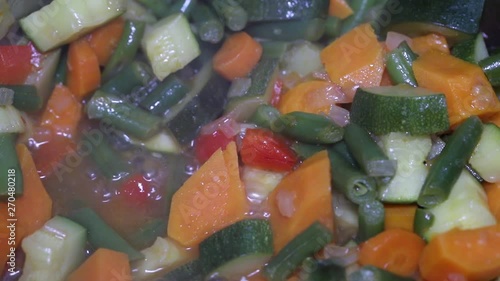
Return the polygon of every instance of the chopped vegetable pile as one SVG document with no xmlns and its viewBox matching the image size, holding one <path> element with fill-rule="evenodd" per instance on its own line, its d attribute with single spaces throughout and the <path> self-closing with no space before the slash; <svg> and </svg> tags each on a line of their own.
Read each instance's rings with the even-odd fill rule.
<svg viewBox="0 0 500 281">
<path fill-rule="evenodd" d="M 0 273 L 3 281 L 198 281 L 393 281 L 500 281 L 500 35 L 497 1 L 489 0 L 379 0 L 52 0 L 0 0 Z"/>
</svg>

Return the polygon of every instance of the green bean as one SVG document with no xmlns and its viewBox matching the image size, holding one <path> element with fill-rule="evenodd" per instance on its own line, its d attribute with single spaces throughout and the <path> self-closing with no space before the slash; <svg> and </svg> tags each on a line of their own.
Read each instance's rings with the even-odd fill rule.
<svg viewBox="0 0 500 281">
<path fill-rule="evenodd" d="M 405 83 L 414 87 L 418 87 L 417 82 L 412 69 L 413 61 L 417 59 L 417 55 L 412 51 L 408 44 L 404 41 L 395 49 L 390 52 L 386 55 L 386 59 L 387 69 L 392 81 L 397 84 Z"/>
<path fill-rule="evenodd" d="M 155 134 L 159 131 L 161 123 L 161 118 L 139 108 L 117 96 L 98 90 L 92 97 L 88 103 L 86 109 L 89 119 L 100 119 L 107 122 L 112 126 L 117 129 L 130 134 L 135 137 L 141 139 L 147 139 Z"/>
<path fill-rule="evenodd" d="M 105 248 L 117 251 L 122 252 L 128 255 L 130 262 L 144 258 L 143 254 L 135 249 L 112 228 L 93 210 L 89 208 L 83 208 L 72 212 L 69 216 L 70 219 L 86 228 L 88 235 L 88 241 L 96 248 Z"/>
<path fill-rule="evenodd" d="M 358 163 L 367 175 L 373 177 L 391 177 L 395 175 L 396 169 L 395 163 L 389 159 L 375 141 L 373 140 L 368 131 L 356 124 L 350 122 L 344 129 L 344 139 L 350 151 Z"/>
<path fill-rule="evenodd" d="M 283 41 L 268 40 L 266 41 L 262 41 L 261 44 L 263 50 L 262 53 L 262 58 L 279 59 L 281 59 L 287 50 L 290 44 L 289 42 Z"/>
<path fill-rule="evenodd" d="M 5 88 L 14 91 L 13 102 L 13 106 L 19 110 L 29 112 L 33 111 L 37 111 L 41 109 L 43 105 L 43 100 L 38 94 L 37 88 L 33 85 L 0 85 L 0 88 Z"/>
<path fill-rule="evenodd" d="M 483 129 L 482 121 L 476 116 L 472 116 L 467 119 L 454 131 L 442 152 L 435 160 L 427 176 L 417 201 L 419 205 L 425 208 L 431 208 L 441 203 L 447 199 L 454 185 L 458 179 L 464 167 L 467 163 L 479 140 Z"/>
<path fill-rule="evenodd" d="M 178 0 L 174 2 L 173 2 L 168 11 L 167 16 L 172 15 L 178 13 L 182 13 L 186 15 L 186 16 L 190 15 L 190 14 L 194 8 L 194 7 L 197 2 L 197 0 Z"/>
<path fill-rule="evenodd" d="M 347 276 L 347 281 L 414 281 L 414 279 L 409 277 L 400 276 L 383 269 L 370 265 L 368 265 L 361 268 Z"/>
<path fill-rule="evenodd" d="M 141 42 L 143 36 L 145 31 L 145 23 L 140 21 L 135 21 L 127 20 L 124 26 L 123 32 L 121 37 L 116 48 L 104 69 L 102 73 L 103 80 L 106 81 L 110 79 L 114 75 L 127 64 L 133 61 L 137 52 L 139 49 Z"/>
<path fill-rule="evenodd" d="M 333 16 L 328 16 L 325 23 L 325 34 L 328 38 L 332 38 L 333 39 L 339 37 L 341 32 L 342 21 L 340 18 Z"/>
<path fill-rule="evenodd" d="M 164 114 L 167 110 L 176 104 L 189 92 L 190 88 L 185 82 L 180 79 L 174 74 L 172 74 L 165 78 L 151 93 L 147 94 L 146 98 L 140 103 L 141 107 L 156 115 L 160 115 Z"/>
<path fill-rule="evenodd" d="M 292 150 L 294 150 L 297 155 L 302 159 L 306 159 L 323 150 L 327 149 L 327 147 L 323 145 L 305 144 L 307 143 L 305 143 L 296 142 L 291 145 Z"/>
<path fill-rule="evenodd" d="M 168 15 L 169 9 L 169 7 L 171 0 L 136 0 L 140 3 L 146 7 L 158 18 L 162 18 Z"/>
<path fill-rule="evenodd" d="M 91 151 L 90 156 L 93 161 L 99 169 L 99 170 L 106 178 L 114 180 L 118 180 L 124 177 L 129 174 L 130 169 L 127 163 L 120 154 L 116 151 L 114 149 L 108 141 L 104 137 L 101 142 L 96 142 L 89 138 L 85 138 L 81 141 L 86 141 L 92 144 L 93 148 Z"/>
<path fill-rule="evenodd" d="M 225 24 L 230 30 L 235 31 L 239 31 L 243 29 L 247 25 L 248 17 L 247 11 L 241 7 L 241 6 L 237 1 L 233 0 L 209 0 L 209 2 L 212 7 L 219 16 L 223 20 Z"/>
<path fill-rule="evenodd" d="M 332 241 L 332 233 L 324 226 L 320 222 L 315 222 L 294 238 L 281 250 L 272 258 L 266 266 L 264 266 L 263 273 L 270 281 L 278 281 L 285 280 L 307 257 L 312 255 Z"/>
<path fill-rule="evenodd" d="M 269 22 L 265 22 L 251 25 L 244 30 L 253 37 L 281 41 L 290 41 L 301 40 L 316 41 L 323 36 L 325 29 L 325 19 L 321 18 L 311 18 L 313 19 Z"/>
<path fill-rule="evenodd" d="M 423 238 L 425 238 L 425 234 L 432 226 L 434 222 L 434 217 L 433 213 L 428 210 L 424 209 L 418 208 L 415 213 L 414 222 L 413 224 L 414 232 Z"/>
<path fill-rule="evenodd" d="M 274 122 L 281 116 L 280 112 L 274 107 L 270 105 L 264 104 L 259 106 L 258 106 L 254 114 L 250 117 L 249 122 L 256 124 L 257 126 L 269 129 L 273 126 Z"/>
<path fill-rule="evenodd" d="M 61 84 L 66 85 L 67 75 L 68 69 L 67 65 L 68 53 L 63 47 L 61 54 L 56 70 L 55 75 L 55 81 L 54 79 L 55 84 Z"/>
<path fill-rule="evenodd" d="M 11 198 L 15 196 L 19 196 L 23 194 L 23 174 L 16 151 L 15 144 L 17 134 L 5 133 L 0 133 L 0 199 L 4 199 Z M 13 203 L 10 199 L 7 202 Z"/>
<path fill-rule="evenodd" d="M 373 237 L 383 231 L 384 229 L 385 212 L 384 205 L 380 201 L 376 200 L 370 200 L 372 201 L 365 202 L 359 205 L 358 212 L 358 226 L 359 224 L 358 234 L 356 238 L 357 242 L 360 243 L 365 241 Z"/>
<path fill-rule="evenodd" d="M 126 95 L 131 93 L 135 89 L 146 86 L 153 77 L 150 67 L 145 63 L 139 61 L 135 61 L 123 67 L 123 70 L 118 73 L 103 85 L 101 86 L 100 90 L 111 94 L 118 95 Z"/>
<path fill-rule="evenodd" d="M 351 7 L 354 12 L 353 14 L 344 20 L 343 20 L 340 34 L 344 34 L 351 30 L 357 26 L 365 22 L 369 19 L 370 15 L 373 11 L 373 7 L 380 5 L 384 5 L 387 0 L 352 0 L 350 4 Z"/>
<path fill-rule="evenodd" d="M 375 180 L 373 178 L 369 177 L 353 167 L 346 159 L 333 149 L 328 150 L 332 180 L 332 187 L 344 194 L 352 203 L 359 204 L 375 199 L 377 195 L 376 184 Z"/>
<path fill-rule="evenodd" d="M 193 19 L 193 23 L 196 28 L 199 38 L 203 41 L 213 43 L 217 43 L 221 41 L 224 35 L 224 26 L 213 10 L 208 6 L 203 3 L 197 3 L 194 7 L 191 13 L 191 18 Z"/>
<path fill-rule="evenodd" d="M 161 237 L 166 233 L 167 227 L 167 223 L 168 219 L 164 218 L 156 218 L 147 222 L 136 230 L 129 239 L 131 245 L 138 249 L 143 249 L 148 247 L 152 245 L 157 238 L 157 237 Z"/>
<path fill-rule="evenodd" d="M 282 115 L 273 123 L 271 129 L 286 136 L 302 142 L 314 144 L 331 144 L 342 140 L 344 133 L 344 129 L 327 117 L 322 115 L 303 112 L 299 112 L 297 111 Z"/>
<path fill-rule="evenodd" d="M 360 169 L 360 168 L 354 157 L 350 151 L 345 140 L 342 140 L 332 145 L 331 148 L 334 150 L 344 158 L 347 162 L 351 164 L 352 167 L 356 169 Z"/>
</svg>

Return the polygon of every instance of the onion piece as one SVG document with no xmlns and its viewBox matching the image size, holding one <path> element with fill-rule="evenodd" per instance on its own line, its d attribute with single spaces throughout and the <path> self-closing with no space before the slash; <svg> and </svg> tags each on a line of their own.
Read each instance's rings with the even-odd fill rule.
<svg viewBox="0 0 500 281">
<path fill-rule="evenodd" d="M 406 41 L 410 46 L 412 42 L 412 39 L 406 35 L 395 32 L 389 31 L 387 34 L 385 43 L 389 51 L 391 51 L 396 48 L 404 41 Z"/>
<path fill-rule="evenodd" d="M 433 136 L 432 139 L 432 144 L 431 149 L 427 157 L 428 162 L 429 161 L 433 159 L 439 155 L 443 150 L 446 145 L 446 143 L 440 138 L 436 136 Z"/>
<path fill-rule="evenodd" d="M 350 265 L 354 264 L 358 261 L 359 255 L 359 249 L 357 246 L 347 247 L 340 246 L 333 244 L 329 244 L 324 247 L 323 255 L 324 259 L 322 262 L 333 264 L 343 267 L 346 267 Z"/>
<path fill-rule="evenodd" d="M 245 78 L 237 78 L 233 80 L 228 91 L 228 97 L 239 97 L 245 95 L 250 87 L 252 83 L 252 82 L 251 78 Z"/>
<path fill-rule="evenodd" d="M 292 217 L 296 210 L 295 211 L 294 201 L 296 197 L 296 193 L 283 190 L 280 190 L 276 196 L 278 208 L 280 213 L 284 216 L 289 218 Z"/>
<path fill-rule="evenodd" d="M 218 130 L 222 132 L 227 138 L 230 138 L 238 134 L 240 130 L 239 124 L 233 119 L 228 116 L 224 116 L 211 122 L 202 127 L 200 131 L 200 134 L 205 134 L 209 135 L 214 133 L 214 132 Z"/>
<path fill-rule="evenodd" d="M 328 116 L 338 125 L 343 127 L 350 123 L 350 114 L 348 110 L 339 106 L 334 105 L 331 109 Z"/>
<path fill-rule="evenodd" d="M 333 189 L 333 199 L 332 203 L 334 212 L 335 226 L 334 232 L 337 244 L 344 244 L 353 239 L 358 231 L 358 213 L 357 206 L 346 198 L 343 194 Z"/>
<path fill-rule="evenodd" d="M 14 91 L 12 89 L 0 87 L 0 106 L 11 105 L 13 104 L 14 95 Z"/>
</svg>

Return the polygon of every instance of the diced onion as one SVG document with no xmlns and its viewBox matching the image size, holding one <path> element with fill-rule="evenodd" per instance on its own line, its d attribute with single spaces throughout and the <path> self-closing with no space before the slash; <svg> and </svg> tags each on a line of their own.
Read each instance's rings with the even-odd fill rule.
<svg viewBox="0 0 500 281">
<path fill-rule="evenodd" d="M 391 51 L 396 48 L 404 41 L 405 41 L 409 44 L 411 44 L 412 40 L 411 38 L 407 36 L 396 32 L 391 32 L 391 31 L 387 33 L 387 35 L 385 43 L 389 51 Z"/>
<path fill-rule="evenodd" d="M 228 91 L 228 97 L 239 97 L 245 95 L 250 87 L 252 83 L 251 78 L 245 78 L 237 78 L 233 80 L 230 87 Z"/>
<path fill-rule="evenodd" d="M 216 131 L 218 130 L 222 132 L 226 137 L 230 138 L 238 134 L 240 130 L 239 125 L 235 120 L 227 116 L 224 116 L 211 122 L 201 128 L 200 133 L 201 134 L 212 134 Z"/>
<path fill-rule="evenodd" d="M 295 212 L 295 210 L 294 201 L 296 197 L 295 193 L 283 190 L 282 190 L 280 191 L 279 191 L 276 198 L 277 198 L 277 203 L 279 211 L 282 215 L 289 218 L 292 217 Z"/>
<path fill-rule="evenodd" d="M 359 254 L 359 250 L 357 246 L 349 247 L 344 247 L 333 244 L 328 244 L 324 249 L 323 254 L 325 259 L 327 259 L 331 262 L 339 266 L 344 267 L 354 264 L 358 261 Z"/>
<path fill-rule="evenodd" d="M 350 122 L 350 114 L 348 110 L 338 106 L 333 106 L 330 111 L 329 116 L 334 122 L 340 126 L 344 127 L 345 126 Z"/>
</svg>

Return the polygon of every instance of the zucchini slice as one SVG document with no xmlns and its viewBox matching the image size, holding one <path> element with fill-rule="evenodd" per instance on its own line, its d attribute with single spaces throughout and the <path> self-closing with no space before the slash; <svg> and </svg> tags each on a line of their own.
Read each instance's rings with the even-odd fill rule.
<svg viewBox="0 0 500 281">
<path fill-rule="evenodd" d="M 43 227 L 24 239 L 22 243 L 22 248 L 26 255 L 26 259 L 20 281 L 61 281 L 65 280 L 67 276 L 83 262 L 85 258 L 86 237 L 86 229 L 78 224 L 61 216 L 56 216 L 45 223 Z"/>
<path fill-rule="evenodd" d="M 422 88 L 417 88 L 406 85 L 399 85 L 395 86 L 387 86 L 367 88 L 359 88 L 354 98 L 351 108 L 351 121 L 363 127 L 369 131 L 377 135 L 382 135 L 394 132 L 405 132 L 415 135 L 420 135 L 431 134 L 446 131 L 449 127 L 449 122 L 446 99 L 444 94 L 438 93 L 434 93 Z"/>
<path fill-rule="evenodd" d="M 500 180 L 500 128 L 493 123 L 484 124 L 482 135 L 469 161 L 472 166 L 486 182 L 499 182 Z"/>
<path fill-rule="evenodd" d="M 471 37 L 478 33 L 485 0 L 442 0 L 438 1 L 434 0 L 407 0 L 403 1 L 388 1 L 386 6 L 387 10 L 390 14 L 390 22 L 386 29 L 388 31 L 394 31 L 412 36 L 424 35 L 430 33 L 439 33 L 447 37 L 450 44 L 452 44 Z"/>
<path fill-rule="evenodd" d="M 249 274 L 263 266 L 269 259 L 273 253 L 273 246 L 272 231 L 268 221 L 260 219 L 250 219 L 237 222 L 215 233 L 200 243 L 199 249 L 203 270 L 211 276 L 215 275 L 224 277 L 233 280 L 242 276 Z"/>
<path fill-rule="evenodd" d="M 22 29 L 41 51 L 45 52 L 69 42 L 77 38 L 95 28 L 115 18 L 125 12 L 126 4 L 126 0 L 88 0 L 84 1 L 76 0 L 54 0 L 50 4 L 20 20 L 20 24 Z"/>
</svg>

